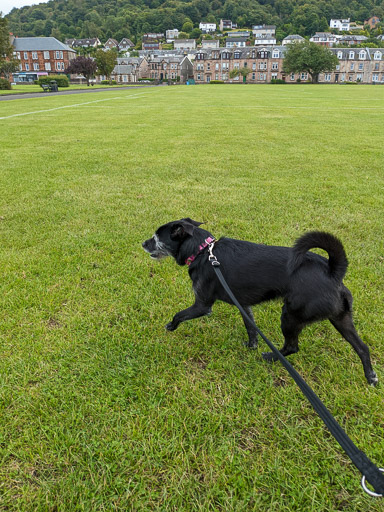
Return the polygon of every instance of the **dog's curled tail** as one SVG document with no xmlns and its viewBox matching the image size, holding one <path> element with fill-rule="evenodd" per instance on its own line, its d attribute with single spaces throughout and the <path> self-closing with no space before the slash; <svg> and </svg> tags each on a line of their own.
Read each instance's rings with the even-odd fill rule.
<svg viewBox="0 0 384 512">
<path fill-rule="evenodd" d="M 347 272 L 348 262 L 344 248 L 340 240 L 329 233 L 317 231 L 305 233 L 303 236 L 296 240 L 291 257 L 288 263 L 288 269 L 291 274 L 297 270 L 303 263 L 307 252 L 313 248 L 319 248 L 325 250 L 329 256 L 329 271 L 331 276 L 337 280 L 341 281 Z"/>
</svg>

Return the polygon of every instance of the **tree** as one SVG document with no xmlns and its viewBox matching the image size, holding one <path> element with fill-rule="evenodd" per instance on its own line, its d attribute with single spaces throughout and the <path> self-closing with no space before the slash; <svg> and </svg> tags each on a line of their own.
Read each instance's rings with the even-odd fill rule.
<svg viewBox="0 0 384 512">
<path fill-rule="evenodd" d="M 10 39 L 7 19 L 3 18 L 0 11 L 0 77 L 3 77 L 7 80 L 9 80 L 10 74 L 15 71 L 19 68 L 19 61 L 15 58 L 13 54 L 14 50 L 10 42 Z"/>
<path fill-rule="evenodd" d="M 239 69 L 236 68 L 232 70 L 229 74 L 230 78 L 234 78 L 240 76 L 242 76 L 243 80 L 243 83 L 246 83 L 246 80 L 248 75 L 251 71 L 248 67 L 244 67 Z"/>
<path fill-rule="evenodd" d="M 97 64 L 94 59 L 80 55 L 73 59 L 65 70 L 65 74 L 78 74 L 83 75 L 86 79 L 88 87 L 90 78 L 94 76 L 96 72 L 97 68 Z"/>
<path fill-rule="evenodd" d="M 181 30 L 184 32 L 188 33 L 192 32 L 193 28 L 193 23 L 189 21 L 188 21 L 184 23 Z"/>
<path fill-rule="evenodd" d="M 328 48 L 309 41 L 303 41 L 289 44 L 284 60 L 283 67 L 283 71 L 287 73 L 294 73 L 307 72 L 311 77 L 313 83 L 318 83 L 319 73 L 333 71 L 338 63 L 338 59 Z"/>
<path fill-rule="evenodd" d="M 117 63 L 117 55 L 116 51 L 112 50 L 106 51 L 100 49 L 95 53 L 95 58 L 97 65 L 97 72 L 102 75 L 104 75 L 109 79 L 111 84 L 110 76 L 114 68 Z"/>
</svg>

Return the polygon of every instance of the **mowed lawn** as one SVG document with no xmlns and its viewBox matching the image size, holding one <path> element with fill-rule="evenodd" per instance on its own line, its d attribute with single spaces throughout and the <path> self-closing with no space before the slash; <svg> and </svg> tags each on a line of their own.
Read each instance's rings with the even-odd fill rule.
<svg viewBox="0 0 384 512">
<path fill-rule="evenodd" d="M 356 328 L 371 349 L 372 361 L 381 383 L 375 388 L 367 386 L 359 358 L 327 321 L 304 329 L 299 352 L 290 359 L 356 443 L 381 468 L 384 464 L 384 340 L 383 331 L 384 263 L 383 229 L 384 207 L 384 88 L 379 86 L 288 86 L 214 85 L 163 87 L 0 102 L 0 173 L 1 285 L 0 330 L 0 510 L 41 511 L 331 511 L 380 512 L 384 501 L 368 497 L 361 489 L 359 474 L 280 364 L 268 364 L 262 360 L 263 341 L 256 352 L 244 348 L 245 330 L 238 310 L 217 302 L 211 316 L 182 324 L 173 334 L 163 328 L 176 312 L 192 304 L 193 296 L 187 270 L 168 258 L 160 264 L 151 260 L 140 245 L 161 224 L 186 216 L 204 222 L 216 237 L 225 236 L 269 244 L 290 245 L 306 230 L 328 230 L 343 240 L 350 264 L 345 283 L 353 292 Z M 269 338 L 281 347 L 280 301 L 254 307 L 257 324 Z"/>
</svg>

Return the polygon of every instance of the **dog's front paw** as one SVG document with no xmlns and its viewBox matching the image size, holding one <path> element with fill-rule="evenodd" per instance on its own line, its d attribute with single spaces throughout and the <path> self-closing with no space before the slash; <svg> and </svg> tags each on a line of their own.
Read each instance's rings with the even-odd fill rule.
<svg viewBox="0 0 384 512">
<path fill-rule="evenodd" d="M 262 356 L 265 361 L 269 362 L 273 362 L 277 361 L 277 359 L 273 352 L 269 352 L 267 353 L 262 353 Z"/>
<path fill-rule="evenodd" d="M 168 331 L 173 331 L 178 327 L 174 325 L 173 322 L 169 322 L 165 327 Z"/>
<path fill-rule="evenodd" d="M 375 372 L 372 372 L 367 378 L 368 383 L 372 386 L 377 386 L 378 382 L 378 380 L 377 376 Z"/>
</svg>

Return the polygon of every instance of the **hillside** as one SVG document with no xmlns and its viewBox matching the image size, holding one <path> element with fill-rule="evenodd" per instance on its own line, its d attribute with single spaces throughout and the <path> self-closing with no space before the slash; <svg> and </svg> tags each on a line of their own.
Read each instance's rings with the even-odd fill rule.
<svg viewBox="0 0 384 512">
<path fill-rule="evenodd" d="M 307 0 L 133 0 L 52 0 L 47 3 L 19 9 L 13 9 L 8 16 L 10 30 L 19 36 L 53 36 L 61 40 L 72 37 L 81 38 L 98 36 L 103 42 L 110 37 L 118 39 L 128 37 L 135 41 L 144 33 L 150 31 L 163 32 L 168 29 L 175 28 L 181 29 L 183 23 L 189 19 L 197 26 L 200 21 L 219 22 L 220 18 L 230 19 L 241 27 L 259 24 L 274 24 L 278 26 L 277 37 L 281 38 L 290 33 L 297 33 L 303 35 L 311 35 L 316 31 L 327 30 L 329 18 L 349 17 L 354 21 L 362 22 L 374 14 L 384 19 L 384 0 Z"/>
</svg>

